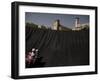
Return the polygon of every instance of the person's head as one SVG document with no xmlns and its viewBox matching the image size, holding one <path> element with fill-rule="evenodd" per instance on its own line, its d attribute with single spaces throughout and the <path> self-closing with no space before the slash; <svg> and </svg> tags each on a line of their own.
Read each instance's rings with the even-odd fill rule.
<svg viewBox="0 0 100 81">
<path fill-rule="evenodd" d="M 39 49 L 36 49 L 36 53 L 38 50 Z"/>
<path fill-rule="evenodd" d="M 32 51 L 33 53 L 35 50 L 35 48 L 33 48 Z"/>
</svg>

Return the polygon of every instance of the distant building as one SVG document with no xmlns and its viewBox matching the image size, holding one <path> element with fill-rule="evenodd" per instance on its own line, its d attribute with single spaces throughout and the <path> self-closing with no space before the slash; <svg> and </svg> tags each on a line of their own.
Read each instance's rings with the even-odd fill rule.
<svg viewBox="0 0 100 81">
<path fill-rule="evenodd" d="M 80 22 L 78 17 L 76 17 L 75 20 L 75 28 L 81 27 L 80 26 Z"/>
<path fill-rule="evenodd" d="M 60 24 L 60 20 L 55 20 L 53 23 L 52 30 L 60 30 L 67 31 L 71 30 L 71 29 Z"/>
<path fill-rule="evenodd" d="M 77 16 L 75 19 L 75 27 L 71 30 L 77 31 L 85 29 L 88 29 L 89 27 L 89 23 L 81 24 L 80 25 L 80 20 Z"/>
<path fill-rule="evenodd" d="M 59 30 L 62 31 L 77 31 L 85 29 L 88 29 L 89 27 L 89 23 L 80 24 L 80 18 L 76 17 L 75 20 L 75 25 L 73 29 L 71 29 L 60 24 L 60 20 L 58 19 L 53 22 L 52 27 L 48 27 L 43 25 L 38 25 L 38 28 L 45 29 Z"/>
<path fill-rule="evenodd" d="M 38 28 L 41 28 L 41 25 L 38 25 Z"/>
</svg>

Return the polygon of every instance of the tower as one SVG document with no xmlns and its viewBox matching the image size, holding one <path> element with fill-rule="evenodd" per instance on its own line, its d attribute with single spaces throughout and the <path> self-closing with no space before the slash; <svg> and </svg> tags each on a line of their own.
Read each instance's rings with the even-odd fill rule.
<svg viewBox="0 0 100 81">
<path fill-rule="evenodd" d="M 60 21 L 58 20 L 56 20 L 53 24 L 53 29 L 55 30 L 59 30 Z"/>
<path fill-rule="evenodd" d="M 75 20 L 75 26 L 76 28 L 81 26 L 80 25 L 79 17 L 76 17 Z"/>
</svg>

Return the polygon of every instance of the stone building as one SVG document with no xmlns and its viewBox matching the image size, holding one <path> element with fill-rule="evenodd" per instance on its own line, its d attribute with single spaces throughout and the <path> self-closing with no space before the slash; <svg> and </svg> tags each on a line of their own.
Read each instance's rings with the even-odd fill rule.
<svg viewBox="0 0 100 81">
<path fill-rule="evenodd" d="M 52 30 L 61 30 L 66 31 L 70 31 L 71 29 L 60 24 L 60 20 L 55 20 L 53 23 Z"/>
</svg>

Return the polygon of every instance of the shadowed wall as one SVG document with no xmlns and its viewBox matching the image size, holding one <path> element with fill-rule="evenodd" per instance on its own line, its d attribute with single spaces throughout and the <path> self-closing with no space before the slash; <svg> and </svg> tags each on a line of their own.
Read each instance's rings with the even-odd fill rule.
<svg viewBox="0 0 100 81">
<path fill-rule="evenodd" d="M 37 59 L 38 64 L 37 62 L 36 64 L 38 65 L 33 65 L 28 67 L 34 67 L 34 66 L 41 67 L 47 67 L 62 66 L 66 66 L 83 65 L 89 65 L 89 30 L 73 31 L 66 31 L 68 32 L 60 31 L 49 30 L 43 29 L 45 30 L 41 29 L 35 29 L 31 27 L 26 27 L 26 55 L 27 53 L 27 52 L 31 51 L 32 48 L 35 48 L 39 50 L 39 54 L 38 57 L 42 59 L 40 60 Z M 29 66 L 25 66 L 27 67 Z M 39 61 L 41 62 L 38 62 Z"/>
</svg>

